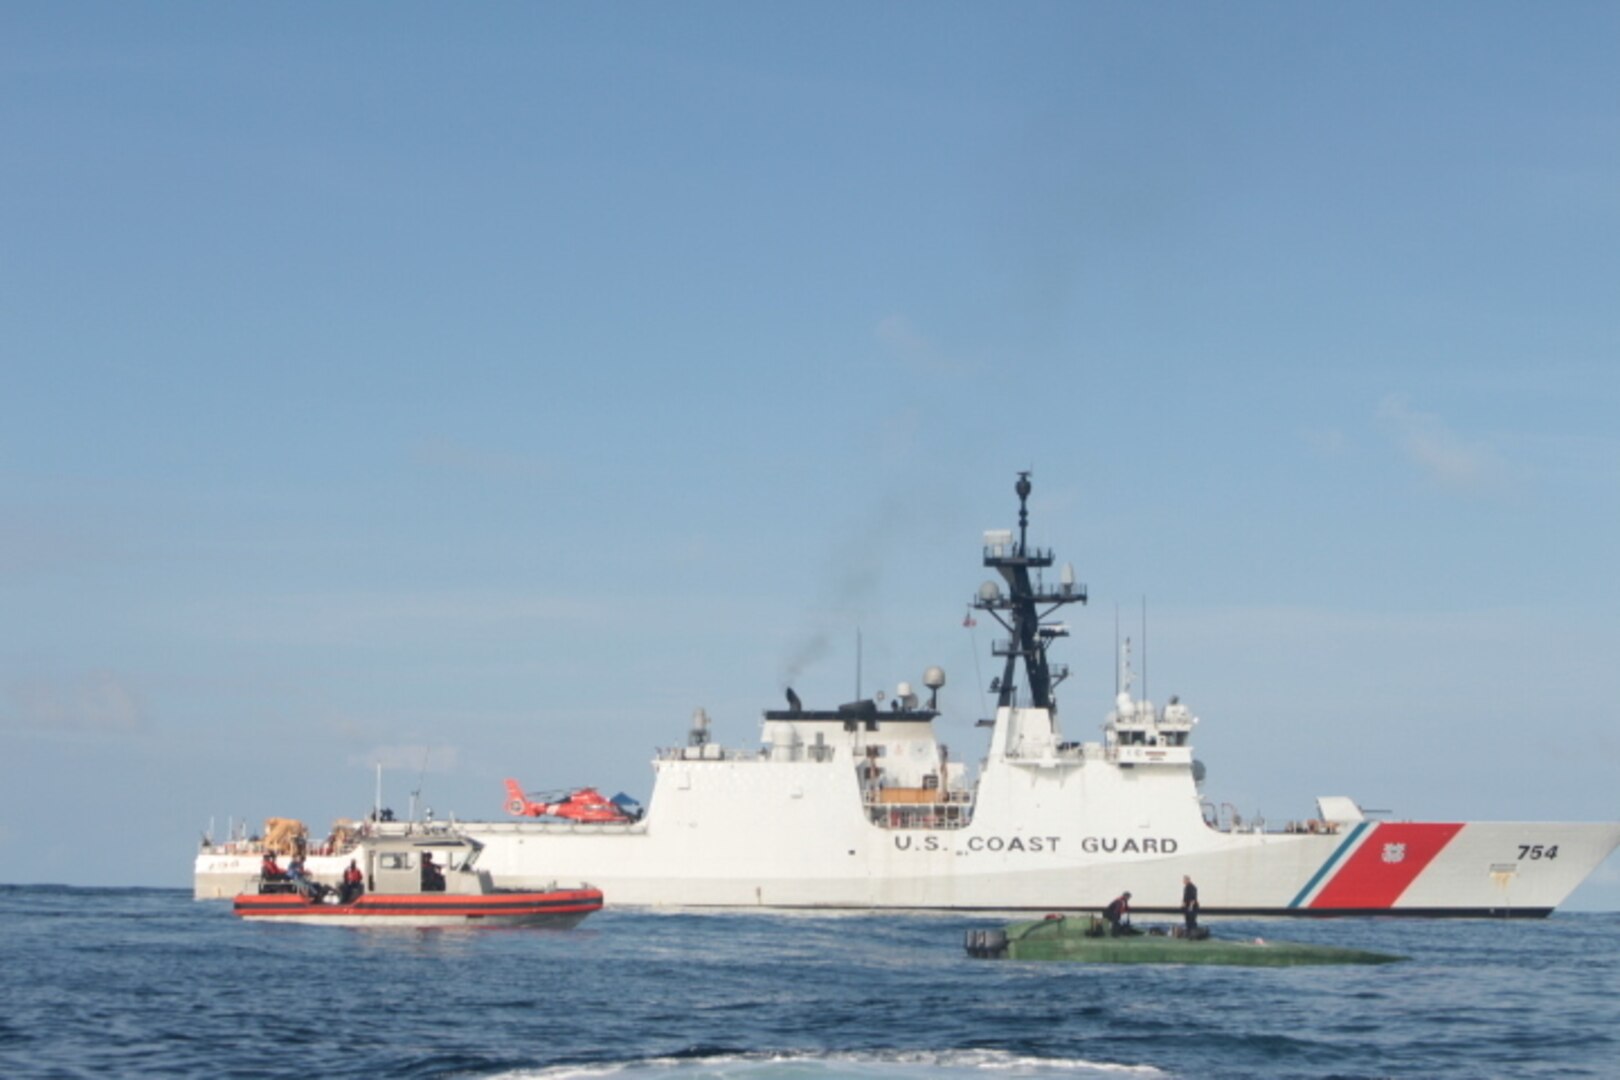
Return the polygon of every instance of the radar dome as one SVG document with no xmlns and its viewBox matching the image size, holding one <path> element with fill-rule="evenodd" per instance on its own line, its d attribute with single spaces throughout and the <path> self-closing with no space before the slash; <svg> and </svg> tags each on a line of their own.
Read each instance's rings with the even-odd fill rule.
<svg viewBox="0 0 1620 1080">
<path fill-rule="evenodd" d="M 932 690 L 936 690 L 943 687 L 946 683 L 946 678 L 944 670 L 937 666 L 931 666 L 925 670 L 923 678 L 924 685 Z"/>
<path fill-rule="evenodd" d="M 979 587 L 978 594 L 979 599 L 986 602 L 993 601 L 999 598 L 1000 594 L 999 588 L 995 582 L 991 581 L 986 581 Z"/>
</svg>

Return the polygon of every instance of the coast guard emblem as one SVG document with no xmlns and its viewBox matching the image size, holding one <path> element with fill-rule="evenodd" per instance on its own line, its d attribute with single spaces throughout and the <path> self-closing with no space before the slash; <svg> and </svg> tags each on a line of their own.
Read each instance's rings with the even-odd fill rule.
<svg viewBox="0 0 1620 1080">
<path fill-rule="evenodd" d="M 1386 843 L 1383 848 L 1382 861 L 1389 864 L 1404 862 L 1407 846 L 1403 843 Z"/>
</svg>

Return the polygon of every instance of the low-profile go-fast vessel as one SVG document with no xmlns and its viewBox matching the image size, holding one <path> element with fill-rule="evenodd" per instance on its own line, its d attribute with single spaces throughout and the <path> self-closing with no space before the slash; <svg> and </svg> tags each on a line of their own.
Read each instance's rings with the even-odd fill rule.
<svg viewBox="0 0 1620 1080">
<path fill-rule="evenodd" d="M 1054 614 L 1087 598 L 1068 565 L 1047 581 L 1055 557 L 1027 541 L 1030 480 L 1026 472 L 1017 479 L 1018 528 L 985 533 L 982 564 L 996 575 L 979 588 L 971 605 L 1006 630 L 992 652 L 1004 664 L 989 688 L 997 700 L 985 755 L 975 777 L 937 741 L 933 723 L 943 671 L 928 668 L 926 703 L 904 683 L 888 704 L 866 699 L 827 710 L 806 709 L 790 688 L 787 709 L 765 711 L 761 747 L 728 748 L 711 741 L 707 716 L 698 709 L 684 745 L 657 753 L 646 813 L 596 821 L 544 816 L 453 825 L 483 845 L 480 865 L 515 887 L 566 877 L 592 881 L 613 904 L 651 906 L 1052 911 L 1098 908 L 1124 889 L 1135 891 L 1137 911 L 1176 911 L 1185 875 L 1197 880 L 1206 915 L 1297 915 L 1546 916 L 1620 844 L 1620 823 L 1397 821 L 1370 817 L 1349 797 L 1319 797 L 1314 815 L 1273 827 L 1220 812 L 1201 795 L 1202 767 L 1193 757 L 1194 713 L 1175 697 L 1162 707 L 1133 697 L 1129 667 L 1097 741 L 1078 740 L 1060 727 L 1056 690 L 1069 673 L 1047 655 L 1067 630 Z M 196 895 L 231 895 L 254 857 L 205 846 L 197 859 Z"/>
<path fill-rule="evenodd" d="M 1117 935 L 1109 933 L 1101 919 L 1076 920 L 1054 915 L 1040 921 L 1016 923 L 1001 930 L 967 930 L 964 943 L 968 954 L 974 958 L 1125 964 L 1154 964 L 1271 967 L 1356 964 L 1382 964 L 1401 961 L 1405 957 L 1361 949 L 1255 938 L 1245 940 L 1213 937 L 1206 932 L 1199 934 L 1156 932 Z"/>
</svg>

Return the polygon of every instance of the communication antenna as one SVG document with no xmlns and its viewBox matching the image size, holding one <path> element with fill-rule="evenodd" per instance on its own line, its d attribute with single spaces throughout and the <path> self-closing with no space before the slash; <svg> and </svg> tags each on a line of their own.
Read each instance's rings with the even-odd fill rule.
<svg viewBox="0 0 1620 1080">
<path fill-rule="evenodd" d="M 981 700 L 981 715 L 992 715 L 989 706 L 988 698 L 984 689 L 985 685 L 979 661 L 979 653 L 974 632 L 977 623 L 972 614 L 973 609 L 970 604 L 964 617 L 963 626 L 969 630 L 970 637 L 974 642 L 974 646 L 969 650 L 972 656 L 975 670 L 975 684 L 979 689 Z"/>
<path fill-rule="evenodd" d="M 1148 685 L 1148 649 L 1147 626 L 1147 603 L 1144 593 L 1141 599 L 1142 644 L 1141 651 L 1142 683 L 1142 698 L 1146 701 L 1151 701 Z"/>
<path fill-rule="evenodd" d="M 416 819 L 418 801 L 422 788 L 430 752 L 429 748 L 424 747 L 422 765 L 419 771 L 418 782 L 410 797 L 410 819 L 413 823 Z"/>
<path fill-rule="evenodd" d="M 856 638 L 855 691 L 853 701 L 861 701 L 862 669 L 862 637 L 861 630 L 857 627 Z"/>
<path fill-rule="evenodd" d="M 1115 680 L 1114 695 L 1116 699 L 1121 691 L 1121 663 L 1120 634 L 1120 619 L 1119 606 L 1117 602 L 1114 606 L 1115 661 L 1114 668 Z"/>
</svg>

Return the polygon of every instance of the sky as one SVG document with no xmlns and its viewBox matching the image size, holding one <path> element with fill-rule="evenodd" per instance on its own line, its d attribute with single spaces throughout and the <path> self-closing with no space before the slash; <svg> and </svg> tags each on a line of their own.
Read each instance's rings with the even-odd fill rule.
<svg viewBox="0 0 1620 1080">
<path fill-rule="evenodd" d="M 982 531 L 1016 525 L 1015 474 L 1032 470 L 1031 539 L 1074 565 L 1092 600 L 1052 658 L 1072 669 L 1058 694 L 1065 733 L 1095 739 L 1114 693 L 1116 637 L 1133 637 L 1150 697 L 1190 704 L 1208 799 L 1275 822 L 1311 816 L 1317 795 L 1347 795 L 1402 820 L 1614 820 L 1620 813 L 1620 363 L 1620 10 L 1609 4 L 696 3 L 684 4 L 6 4 L 0 12 L 0 882 L 187 887 L 199 835 L 278 815 L 324 824 L 369 809 L 380 763 L 385 804 L 474 818 L 500 815 L 507 775 L 533 790 L 589 784 L 646 798 L 655 749 L 683 743 L 693 709 L 707 709 L 718 741 L 746 747 L 789 684 L 820 708 L 946 668 L 939 732 L 959 761 L 982 757 L 992 636 L 962 619 L 980 581 Z M 1620 911 L 1620 857 L 1574 895 L 1570 908 Z"/>
</svg>

